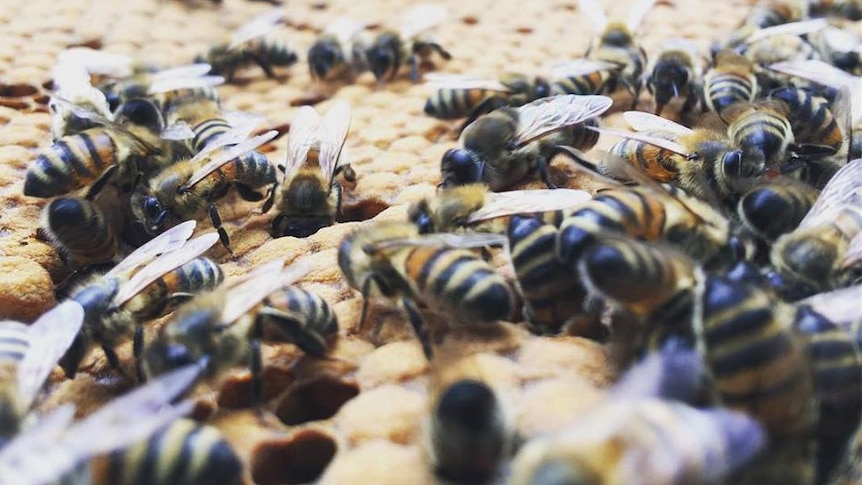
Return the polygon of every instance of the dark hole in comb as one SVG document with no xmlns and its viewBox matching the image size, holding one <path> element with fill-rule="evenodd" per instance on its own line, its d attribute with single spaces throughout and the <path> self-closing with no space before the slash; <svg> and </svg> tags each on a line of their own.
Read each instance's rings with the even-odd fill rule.
<svg viewBox="0 0 862 485">
<path fill-rule="evenodd" d="M 312 106 L 316 105 L 328 99 L 325 95 L 318 93 L 306 93 L 301 96 L 290 101 L 290 106 L 294 107 L 303 106 L 307 105 Z"/>
<path fill-rule="evenodd" d="M 535 31 L 532 27 L 523 26 L 515 29 L 517 33 L 526 35 L 531 34 Z"/>
<path fill-rule="evenodd" d="M 261 485 L 292 484 L 309 483 L 318 479 L 336 454 L 337 446 L 332 437 L 320 431 L 314 430 L 301 430 L 288 439 L 267 441 L 261 443 L 252 451 L 251 472 L 254 483 Z"/>
<path fill-rule="evenodd" d="M 17 110 L 25 110 L 29 108 L 30 104 L 24 101 L 13 99 L 4 99 L 0 98 L 0 106 L 11 108 Z"/>
<path fill-rule="evenodd" d="M 364 221 L 372 218 L 391 206 L 387 203 L 377 198 L 372 198 L 359 201 L 353 204 L 344 204 L 342 207 L 342 213 L 341 222 L 349 222 Z"/>
<path fill-rule="evenodd" d="M 240 375 L 232 376 L 225 380 L 221 388 L 218 399 L 218 404 L 220 408 L 236 409 L 254 407 L 252 381 L 250 372 Z M 265 402 L 273 399 L 283 392 L 293 382 L 295 378 L 288 370 L 270 366 L 264 368 L 262 373 L 263 389 L 263 401 Z"/>
<path fill-rule="evenodd" d="M 359 389 L 355 383 L 347 382 L 335 376 L 323 376 L 295 383 L 286 393 L 278 403 L 275 412 L 276 416 L 287 425 L 296 425 L 316 420 L 328 419 L 337 413 L 340 408 L 348 401 L 359 394 Z"/>
<path fill-rule="evenodd" d="M 478 23 L 479 21 L 477 17 L 473 16 L 466 16 L 461 18 L 462 23 L 466 24 L 467 25 L 474 25 Z"/>
<path fill-rule="evenodd" d="M 35 86 L 28 84 L 5 84 L 0 86 L 0 96 L 13 98 L 22 97 L 28 97 L 34 95 L 39 92 L 39 89 Z"/>
</svg>

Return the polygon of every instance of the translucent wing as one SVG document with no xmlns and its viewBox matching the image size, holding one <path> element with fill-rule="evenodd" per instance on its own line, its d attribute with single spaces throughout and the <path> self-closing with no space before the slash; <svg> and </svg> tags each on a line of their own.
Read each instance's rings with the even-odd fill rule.
<svg viewBox="0 0 862 485">
<path fill-rule="evenodd" d="M 515 136 L 516 144 L 522 146 L 549 134 L 583 122 L 600 115 L 609 109 L 613 103 L 612 99 L 606 96 L 594 95 L 579 96 L 575 95 L 557 95 L 535 101 L 518 108 L 518 128 Z"/>
<path fill-rule="evenodd" d="M 498 234 L 475 232 L 476 233 L 458 234 L 450 234 L 444 233 L 428 234 L 414 237 L 400 238 L 395 238 L 376 242 L 372 245 L 378 249 L 395 249 L 410 246 L 442 247 L 466 249 L 493 246 L 503 246 L 507 245 L 508 241 L 506 236 Z"/>
<path fill-rule="evenodd" d="M 232 285 L 227 295 L 227 299 L 221 316 L 223 324 L 231 324 L 244 315 L 257 305 L 271 293 L 282 287 L 281 268 L 281 260 L 278 265 L 265 265 L 255 270 L 254 274 L 240 282 Z"/>
<path fill-rule="evenodd" d="M 271 130 L 263 134 L 251 138 L 228 148 L 221 148 L 212 159 L 199 169 L 192 174 L 192 176 L 185 185 L 188 189 L 198 183 L 211 173 L 233 160 L 246 154 L 258 148 L 274 138 L 278 135 L 278 131 Z M 208 155 L 213 153 L 213 151 L 208 151 Z"/>
<path fill-rule="evenodd" d="M 693 131 L 689 128 L 673 121 L 650 113 L 638 111 L 628 111 L 622 114 L 627 123 L 636 131 L 660 131 L 673 133 L 680 136 L 691 134 Z"/>
<path fill-rule="evenodd" d="M 552 190 L 539 189 L 535 190 L 524 190 L 494 193 L 488 193 L 483 206 L 468 217 L 470 223 L 516 214 L 524 214 L 546 212 L 571 208 L 582 204 L 592 198 L 590 193 L 582 190 L 570 189 L 558 189 Z"/>
<path fill-rule="evenodd" d="M 193 77 L 154 79 L 151 83 L 147 92 L 151 95 L 161 94 L 174 91 L 186 89 L 192 89 L 214 87 L 223 84 L 225 81 L 224 77 L 215 75 L 205 75 L 207 76 Z"/>
<path fill-rule="evenodd" d="M 123 125 L 116 122 L 111 118 L 91 108 L 78 105 L 56 94 L 51 96 L 50 104 L 61 106 L 54 109 L 64 109 L 81 118 L 89 120 L 95 123 L 109 128 L 110 130 L 124 134 L 149 153 L 159 153 L 160 149 L 124 127 Z"/>
<path fill-rule="evenodd" d="M 22 485 L 41 485 L 54 482 L 63 477 L 75 466 L 75 459 L 69 454 L 63 454 L 62 450 L 56 449 L 56 445 L 73 422 L 75 409 L 73 405 L 66 404 L 42 416 L 38 422 L 17 435 L 0 450 L 0 474 L 6 482 Z M 62 453 L 60 459 L 54 459 L 53 454 Z"/>
<path fill-rule="evenodd" d="M 839 325 L 859 320 L 860 318 L 860 301 L 862 301 L 862 283 L 858 285 L 818 294 L 797 302 L 797 305 L 807 305 L 830 320 Z"/>
<path fill-rule="evenodd" d="M 106 118 L 111 119 L 111 112 L 105 96 L 102 92 L 92 86 L 89 74 L 82 65 L 69 62 L 62 62 L 55 65 L 53 72 L 56 94 L 60 97 L 70 101 L 75 104 L 90 108 Z"/>
<path fill-rule="evenodd" d="M 162 233 L 138 248 L 131 253 L 105 275 L 110 277 L 129 276 L 131 272 L 139 266 L 147 263 L 160 254 L 176 250 L 184 245 L 194 232 L 196 225 L 196 221 L 190 220 L 173 227 Z"/>
<path fill-rule="evenodd" d="M 113 301 L 113 306 L 118 307 L 136 295 L 159 278 L 172 270 L 181 266 L 204 253 L 218 240 L 218 234 L 213 232 L 198 237 L 189 241 L 179 249 L 160 256 L 143 268 L 127 282 L 121 285 Z"/>
<path fill-rule="evenodd" d="M 283 18 L 283 12 L 281 8 L 275 8 L 253 19 L 239 28 L 232 34 L 229 48 L 233 49 L 244 43 L 267 34 L 272 31 L 275 27 Z"/>
<path fill-rule="evenodd" d="M 745 42 L 749 44 L 754 43 L 767 38 L 779 35 L 790 35 L 799 36 L 811 33 L 824 28 L 828 26 L 828 21 L 823 18 L 787 23 L 756 30 L 746 38 Z"/>
<path fill-rule="evenodd" d="M 510 92 L 511 89 L 496 80 L 482 78 L 477 76 L 441 73 L 429 73 L 424 76 L 426 86 L 436 89 L 468 90 L 475 89 L 482 89 L 503 92 Z"/>
<path fill-rule="evenodd" d="M 603 32 L 607 26 L 608 20 L 603 8 L 598 0 L 578 0 L 578 8 L 587 16 L 593 29 L 594 33 L 599 34 Z"/>
<path fill-rule="evenodd" d="M 71 300 L 67 300 L 45 314 L 29 326 L 28 333 L 29 347 L 18 367 L 18 391 L 23 403 L 28 407 L 34 400 L 45 381 L 60 359 L 66 352 L 80 331 L 84 316 L 84 310 L 78 302 Z"/>
<path fill-rule="evenodd" d="M 164 69 L 152 74 L 151 79 L 153 82 L 172 79 L 178 79 L 201 78 L 213 69 L 210 64 L 204 63 L 196 63 Z"/>
<path fill-rule="evenodd" d="M 415 6 L 404 12 L 401 16 L 397 27 L 401 36 L 406 39 L 410 39 L 431 29 L 443 22 L 447 16 L 447 11 L 443 6 L 436 4 L 421 4 Z"/>
<path fill-rule="evenodd" d="M 287 152 L 283 175 L 287 178 L 294 173 L 305 163 L 309 150 L 319 142 L 319 132 L 321 121 L 319 116 L 312 106 L 302 106 L 296 116 L 291 123 L 288 138 Z"/>
<path fill-rule="evenodd" d="M 341 44 L 347 44 L 366 27 L 366 23 L 357 21 L 348 17 L 339 17 L 328 25 L 324 31 L 325 34 L 334 36 Z"/>
<path fill-rule="evenodd" d="M 216 136 L 202 149 L 191 159 L 191 163 L 195 163 L 199 164 L 215 151 L 226 146 L 235 145 L 245 142 L 257 126 L 265 119 L 263 116 L 245 112 L 237 111 L 228 111 L 223 114 L 224 119 L 231 125 L 230 129 Z"/>
<path fill-rule="evenodd" d="M 646 16 L 653 7 L 657 0 L 638 0 L 630 7 L 626 22 L 626 26 L 631 33 L 634 33 L 638 31 Z"/>
<path fill-rule="evenodd" d="M 844 269 L 862 267 L 862 233 L 858 233 L 850 242 L 844 256 L 844 260 L 842 262 L 842 268 Z M 862 209 L 860 209 L 859 213 L 862 213 Z M 862 316 L 862 311 L 860 311 L 860 316 Z"/>
<path fill-rule="evenodd" d="M 131 57 L 125 55 L 110 53 L 105 51 L 82 47 L 74 47 L 61 52 L 58 56 L 58 63 L 70 63 L 82 66 L 89 73 L 94 73 L 115 78 L 123 78 L 133 75 L 135 62 Z"/>
<path fill-rule="evenodd" d="M 547 68 L 553 78 L 558 79 L 580 76 L 594 72 L 616 70 L 621 69 L 619 64 L 603 61 L 582 58 L 553 64 Z"/>
<path fill-rule="evenodd" d="M 804 229 L 814 227 L 829 221 L 843 208 L 849 205 L 862 206 L 862 158 L 853 160 L 836 172 L 821 192 L 815 203 L 800 223 L 797 229 Z"/>
<path fill-rule="evenodd" d="M 164 140 L 178 141 L 192 139 L 195 135 L 194 131 L 191 128 L 185 121 L 180 120 L 165 128 L 160 134 L 160 138 Z"/>
<path fill-rule="evenodd" d="M 349 103 L 341 101 L 333 105 L 325 115 L 319 130 L 320 146 L 318 161 L 321 171 L 326 176 L 327 186 L 331 185 L 333 177 L 341 159 L 342 150 L 344 146 L 351 122 L 351 109 Z"/>
<path fill-rule="evenodd" d="M 650 144 L 673 152 L 685 156 L 691 155 L 685 148 L 677 143 L 667 139 L 656 136 L 613 129 L 589 127 L 589 128 L 602 134 L 635 140 Z"/>
</svg>

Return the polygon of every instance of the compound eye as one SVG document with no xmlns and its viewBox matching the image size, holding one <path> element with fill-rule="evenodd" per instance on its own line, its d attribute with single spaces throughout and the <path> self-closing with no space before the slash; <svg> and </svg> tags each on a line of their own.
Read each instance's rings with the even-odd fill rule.
<svg viewBox="0 0 862 485">
<path fill-rule="evenodd" d="M 154 197 L 147 197 L 144 203 L 144 209 L 145 213 L 149 219 L 156 219 L 161 212 L 161 206 L 158 200 Z"/>
</svg>

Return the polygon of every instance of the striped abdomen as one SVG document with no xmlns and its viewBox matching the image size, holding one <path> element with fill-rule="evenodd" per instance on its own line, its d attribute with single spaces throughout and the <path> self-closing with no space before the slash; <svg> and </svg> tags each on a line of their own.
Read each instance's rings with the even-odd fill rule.
<svg viewBox="0 0 862 485">
<path fill-rule="evenodd" d="M 430 116 L 440 119 L 454 119 L 463 118 L 469 116 L 476 107 L 485 100 L 493 96 L 504 96 L 507 94 L 487 89 L 454 89 L 442 88 L 433 93 L 427 100 L 425 105 L 424 112 Z"/>
<path fill-rule="evenodd" d="M 704 81 L 704 97 L 708 108 L 715 113 L 721 114 L 726 107 L 739 102 L 749 102 L 753 101 L 756 93 L 756 82 L 753 74 L 744 75 L 739 73 L 731 72 L 717 72 L 711 71 L 706 74 Z"/>
<path fill-rule="evenodd" d="M 28 326 L 19 322 L 11 321 L 4 321 L 0 323 L 0 365 L 12 364 L 15 365 L 22 360 L 29 347 Z"/>
<path fill-rule="evenodd" d="M 308 354 L 319 357 L 327 354 L 330 340 L 338 334 L 338 324 L 336 316 L 329 304 L 316 294 L 296 287 L 290 286 L 269 294 L 264 301 L 263 306 L 258 312 L 258 318 L 265 331 L 272 328 L 278 336 L 285 338 Z"/>
<path fill-rule="evenodd" d="M 632 139 L 623 139 L 610 148 L 609 152 L 624 159 L 658 182 L 672 182 L 678 179 L 679 171 L 676 164 L 686 162 L 678 160 L 680 156 L 670 151 L 645 142 Z M 647 133 L 651 136 L 666 137 L 659 133 Z"/>
<path fill-rule="evenodd" d="M 500 275 L 487 263 L 470 251 L 457 249 L 430 247 L 418 247 L 410 249 L 405 259 L 405 275 L 410 282 L 414 292 L 421 299 L 429 304 L 451 310 L 461 319 L 466 322 L 486 322 L 511 318 L 516 304 L 516 296 L 504 278 Z"/>
<path fill-rule="evenodd" d="M 74 135 L 63 137 L 41 152 L 30 165 L 25 178 L 24 195 L 48 198 L 61 195 L 84 187 L 96 181 L 107 168 L 117 163 L 119 158 L 117 142 L 113 134 L 101 128 L 93 128 Z"/>
<path fill-rule="evenodd" d="M 204 120 L 192 127 L 194 134 L 192 141 L 193 152 L 198 153 L 219 136 L 232 129 L 228 121 L 219 117 Z"/>
<path fill-rule="evenodd" d="M 194 192 L 209 200 L 217 199 L 225 194 L 231 183 L 239 183 L 251 188 L 258 188 L 274 184 L 276 180 L 276 169 L 263 154 L 257 151 L 253 151 L 235 159 L 212 172 L 191 188 Z"/>
<path fill-rule="evenodd" d="M 559 333 L 566 325 L 568 334 L 585 337 L 600 337 L 602 327 L 597 315 L 584 312 L 583 305 L 587 291 L 571 270 L 556 259 L 554 252 L 557 231 L 554 226 L 545 224 L 535 217 L 512 216 L 509 223 L 508 234 L 512 263 L 525 300 L 524 314 L 526 318 L 538 333 Z"/>
<path fill-rule="evenodd" d="M 230 485 L 241 483 L 243 465 L 232 448 L 216 428 L 202 425 L 188 419 L 180 419 L 144 441 L 124 450 L 117 451 L 94 460 L 91 466 L 93 483 L 97 485 L 151 485 L 156 484 L 189 485 L 221 484 Z"/>
<path fill-rule="evenodd" d="M 745 192 L 738 204 L 738 213 L 744 225 L 756 235 L 768 242 L 772 242 L 782 235 L 794 230 L 812 207 L 817 197 L 817 192 L 807 185 L 798 184 L 765 182 L 757 185 Z"/>
<path fill-rule="evenodd" d="M 220 285 L 224 278 L 224 274 L 217 263 L 204 256 L 200 256 L 167 273 L 146 287 L 138 294 L 123 305 L 122 309 L 132 312 L 138 322 L 159 317 L 172 310 L 179 303 L 170 296 L 177 294 L 195 294 L 211 290 Z"/>
<path fill-rule="evenodd" d="M 788 119 L 797 144 L 806 144 L 825 145 L 831 147 L 837 152 L 842 149 L 844 135 L 830 108 L 829 103 L 825 98 L 813 95 L 808 91 L 801 89 L 786 87 L 771 92 L 769 97 L 773 99 L 779 99 L 785 102 L 790 109 Z"/>
<path fill-rule="evenodd" d="M 788 308 L 769 298 L 765 292 L 721 277 L 707 277 L 702 296 L 702 316 L 694 322 L 704 351 L 704 359 L 714 382 L 714 389 L 720 401 L 729 408 L 746 412 L 757 419 L 773 437 L 809 435 L 816 423 L 812 383 L 804 346 L 787 324 Z"/>
<path fill-rule="evenodd" d="M 784 163 L 788 145 L 794 142 L 794 135 L 789 121 L 783 116 L 770 110 L 753 109 L 747 111 L 730 124 L 728 128 L 728 134 L 734 146 L 738 147 L 742 152 L 742 156 L 747 163 L 754 162 L 759 166 L 773 167 Z"/>
<path fill-rule="evenodd" d="M 598 94 L 605 92 L 607 84 L 616 72 L 609 70 L 600 70 L 586 74 L 555 79 L 551 85 L 551 91 L 552 95 L 564 94 L 587 95 Z"/>
<path fill-rule="evenodd" d="M 52 239 L 60 246 L 60 250 L 73 259 L 76 264 L 81 265 L 95 264 L 110 261 L 116 254 L 119 243 L 112 223 L 98 205 L 86 199 L 74 197 L 70 198 L 63 197 L 52 200 L 45 210 L 48 230 Z"/>
</svg>

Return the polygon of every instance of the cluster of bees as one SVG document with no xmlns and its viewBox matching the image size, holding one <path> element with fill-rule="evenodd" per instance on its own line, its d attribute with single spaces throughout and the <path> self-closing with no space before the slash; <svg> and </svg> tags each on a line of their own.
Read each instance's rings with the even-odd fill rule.
<svg viewBox="0 0 862 485">
<path fill-rule="evenodd" d="M 346 280 L 364 298 L 358 328 L 366 329 L 370 306 L 386 300 L 403 310 L 437 377 L 432 379 L 426 451 L 435 474 L 443 482 L 540 484 L 683 483 L 858 483 L 862 478 L 862 123 L 862 47 L 860 2 L 761 1 L 737 30 L 715 45 L 707 68 L 696 48 L 682 40 L 669 42 L 650 64 L 636 33 L 654 1 L 637 0 L 625 22 L 609 19 L 594 0 L 579 1 L 597 31 L 585 57 L 550 67 L 548 77 L 507 74 L 494 81 L 467 75 L 426 75 L 435 91 L 424 106 L 426 114 L 445 120 L 464 119 L 459 146 L 443 154 L 437 194 L 410 205 L 405 222 L 367 222 L 340 242 L 337 262 Z M 203 255 L 218 242 L 232 252 L 218 209 L 230 189 L 272 215 L 272 237 L 306 237 L 338 221 L 343 180 L 357 179 L 344 149 L 349 132 L 351 107 L 334 102 L 325 114 L 303 105 L 291 123 L 284 164 L 275 165 L 257 149 L 277 136 L 275 130 L 254 135 L 259 117 L 223 111 L 215 87 L 252 63 L 269 75 L 298 61 L 295 52 L 260 36 L 282 19 L 279 11 L 255 20 L 191 65 L 161 71 L 138 66 L 128 58 L 78 48 L 60 56 L 51 105 L 53 143 L 32 161 L 24 186 L 25 195 L 46 198 L 42 230 L 72 267 L 111 266 L 65 290 L 66 300 L 30 327 L 11 321 L 0 326 L 0 360 L 8 370 L 0 395 L 0 476 L 21 476 L 20 484 L 88 474 L 90 466 L 139 475 L 152 463 L 165 464 L 161 483 L 233 483 L 243 474 L 241 462 L 215 429 L 178 418 L 188 412 L 189 403 L 169 404 L 194 382 L 219 379 L 230 367 L 249 366 L 255 403 L 262 401 L 261 341 L 276 335 L 313 358 L 328 358 L 340 328 L 329 302 L 294 285 L 312 269 L 306 261 L 273 261 L 227 282 L 218 263 Z M 446 331 L 431 325 L 430 312 L 475 328 L 500 320 L 524 323 L 536 335 L 572 335 L 607 343 L 623 375 L 604 404 L 551 436 L 520 437 L 494 385 L 470 369 L 467 358 L 439 352 Z M 426 32 L 444 18 L 440 7 L 425 4 L 406 13 L 400 28 L 366 40 L 361 23 L 342 18 L 331 25 L 307 53 L 312 77 L 324 83 L 353 78 L 367 68 L 382 83 L 406 68 L 416 83 L 423 59 L 451 55 Z M 139 389 L 77 424 L 58 411 L 25 428 L 33 399 L 57 362 L 71 379 L 94 347 L 100 347 L 113 369 L 126 373 L 114 348 L 131 340 Z M 636 109 L 643 87 L 653 96 L 655 112 L 627 111 L 623 117 L 634 131 L 604 128 L 599 118 L 615 104 L 610 95 L 623 90 Z M 598 191 L 556 186 L 549 166 L 558 155 L 571 163 Z M 48 442 L 62 459 L 55 469 L 41 469 L 31 462 Z M 119 436 L 78 444 L 73 436 L 98 424 Z M 153 341 L 144 342 L 146 322 L 173 313 Z M 515 282 L 502 275 L 489 258 L 501 254 L 512 266 Z M 608 152 L 592 151 L 602 135 L 621 138 Z M 691 127 L 660 116 L 671 109 L 681 117 L 700 115 Z M 508 190 L 537 176 L 548 189 Z M 209 219 L 215 231 L 191 238 L 200 219 Z M 199 462 L 194 469 L 176 465 L 183 452 Z M 133 434 L 124 429 L 137 411 L 141 420 Z M 116 475 L 92 483 L 121 483 Z"/>
</svg>

